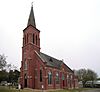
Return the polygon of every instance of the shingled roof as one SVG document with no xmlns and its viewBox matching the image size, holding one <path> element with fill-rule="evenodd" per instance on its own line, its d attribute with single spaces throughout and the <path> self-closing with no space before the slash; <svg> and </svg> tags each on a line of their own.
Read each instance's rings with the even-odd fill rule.
<svg viewBox="0 0 100 92">
<path fill-rule="evenodd" d="M 35 51 L 35 52 L 39 57 L 46 65 L 54 68 L 61 69 L 62 64 L 64 64 L 65 65 L 68 72 L 72 72 L 74 71 L 70 69 L 72 68 L 70 68 L 62 61 L 48 55 L 41 52 L 39 53 Z"/>
<path fill-rule="evenodd" d="M 46 62 L 46 65 L 52 67 L 60 69 L 63 62 L 60 60 L 54 58 L 50 56 L 40 52 L 40 54 L 39 54 L 42 59 Z"/>
</svg>

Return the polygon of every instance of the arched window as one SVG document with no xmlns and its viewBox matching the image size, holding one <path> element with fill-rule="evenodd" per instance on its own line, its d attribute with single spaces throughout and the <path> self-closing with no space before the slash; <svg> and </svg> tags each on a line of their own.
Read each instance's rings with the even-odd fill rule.
<svg viewBox="0 0 100 92">
<path fill-rule="evenodd" d="M 70 84 L 70 77 L 71 76 L 67 75 L 67 83 Z"/>
<path fill-rule="evenodd" d="M 28 42 L 28 33 L 27 35 L 27 44 Z"/>
<path fill-rule="evenodd" d="M 35 68 L 34 73 L 35 73 L 35 77 L 39 76 L 38 75 L 37 70 L 37 68 Z"/>
<path fill-rule="evenodd" d="M 24 66 L 24 70 L 27 70 L 27 62 L 25 60 Z"/>
<path fill-rule="evenodd" d="M 26 43 L 26 34 L 25 36 L 25 45 Z"/>
<path fill-rule="evenodd" d="M 71 79 L 73 79 L 73 76 L 71 74 Z"/>
<path fill-rule="evenodd" d="M 37 34 L 36 36 L 36 46 L 37 44 Z"/>
<path fill-rule="evenodd" d="M 50 70 L 48 73 L 48 84 L 52 84 L 52 72 Z"/>
<path fill-rule="evenodd" d="M 33 45 L 34 43 L 34 33 L 33 35 Z"/>
<path fill-rule="evenodd" d="M 40 69 L 40 82 L 42 82 L 42 69 Z"/>
<path fill-rule="evenodd" d="M 65 78 L 63 73 L 62 76 L 62 80 L 66 79 Z"/>
<path fill-rule="evenodd" d="M 60 73 L 56 72 L 56 84 L 59 84 L 59 74 Z"/>
</svg>

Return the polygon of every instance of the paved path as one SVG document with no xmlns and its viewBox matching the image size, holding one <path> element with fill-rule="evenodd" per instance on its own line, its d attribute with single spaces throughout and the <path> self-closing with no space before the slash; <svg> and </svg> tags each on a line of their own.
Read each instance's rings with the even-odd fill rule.
<svg viewBox="0 0 100 92">
<path fill-rule="evenodd" d="M 100 92 L 100 89 L 93 89 L 93 90 L 81 91 L 84 92 Z"/>
</svg>

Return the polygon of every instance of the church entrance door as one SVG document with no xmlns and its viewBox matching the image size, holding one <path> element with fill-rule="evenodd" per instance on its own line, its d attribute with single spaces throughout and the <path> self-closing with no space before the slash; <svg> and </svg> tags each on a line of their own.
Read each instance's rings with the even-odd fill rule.
<svg viewBox="0 0 100 92">
<path fill-rule="evenodd" d="M 27 79 L 25 79 L 25 87 L 27 87 Z"/>
<path fill-rule="evenodd" d="M 64 80 L 63 79 L 63 89 L 65 86 Z"/>
<path fill-rule="evenodd" d="M 25 73 L 24 78 L 24 87 L 27 87 L 27 75 Z"/>
</svg>

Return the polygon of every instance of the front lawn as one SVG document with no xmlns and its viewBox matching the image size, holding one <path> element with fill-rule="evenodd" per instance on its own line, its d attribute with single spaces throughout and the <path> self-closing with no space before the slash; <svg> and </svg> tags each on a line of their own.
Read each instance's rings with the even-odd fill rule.
<svg viewBox="0 0 100 92">
<path fill-rule="evenodd" d="M 32 92 L 32 90 L 20 90 L 20 91 L 17 89 L 11 87 L 9 88 L 10 87 L 0 86 L 0 92 Z"/>
<path fill-rule="evenodd" d="M 63 90 L 51 91 L 48 92 L 80 92 L 84 89 L 73 89 L 67 90 L 69 89 L 63 89 Z"/>
<path fill-rule="evenodd" d="M 16 92 L 18 91 L 13 91 L 11 88 L 9 91 L 9 88 L 4 86 L 0 86 L 0 92 Z"/>
<path fill-rule="evenodd" d="M 18 89 L 12 88 L 10 86 L 10 90 L 9 88 L 4 86 L 0 86 L 0 92 L 38 92 L 42 92 L 42 90 L 40 91 L 35 91 L 32 89 L 23 89 L 22 91 L 22 89 L 19 91 Z M 65 90 L 60 90 L 48 91 L 49 92 L 81 92 L 83 90 L 88 90 L 86 89 L 74 89 L 70 90 L 64 89 Z M 44 90 L 43 92 L 46 92 Z"/>
</svg>

